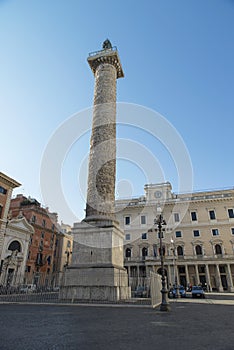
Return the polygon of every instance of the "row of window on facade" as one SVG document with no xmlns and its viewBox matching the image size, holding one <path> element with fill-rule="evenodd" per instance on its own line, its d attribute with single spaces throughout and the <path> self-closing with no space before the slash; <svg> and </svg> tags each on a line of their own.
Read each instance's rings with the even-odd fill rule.
<svg viewBox="0 0 234 350">
<path fill-rule="evenodd" d="M 220 234 L 219 229 L 218 229 L 214 228 L 216 229 L 211 229 L 211 235 L 214 236 L 219 236 Z M 193 236 L 194 238 L 202 236 L 200 230 L 193 230 Z M 176 238 L 182 238 L 183 236 L 182 231 L 175 231 L 175 233 L 174 233 Z M 141 239 L 143 240 L 147 240 L 148 238 L 148 233 L 142 233 L 141 235 Z M 131 235 L 132 234 L 128 233 L 126 234 L 125 235 L 125 240 L 127 241 L 131 240 Z M 232 235 L 234 235 L 234 227 L 230 229 L 231 236 Z M 161 232 L 161 237 L 164 238 L 164 232 Z M 160 238 L 160 235 L 158 231 L 158 238 Z"/>
<path fill-rule="evenodd" d="M 37 219 L 36 215 L 33 215 L 31 218 L 31 223 L 35 224 L 37 223 Z M 42 219 L 41 225 L 42 227 L 46 227 L 46 220 L 44 219 Z M 55 229 L 55 224 L 52 224 L 51 229 L 53 232 Z"/>
<path fill-rule="evenodd" d="M 194 251 L 195 255 L 200 256 L 204 255 L 204 254 L 202 246 L 198 244 L 194 247 Z M 183 246 L 177 246 L 174 254 L 179 257 L 184 256 L 184 250 Z M 214 254 L 218 255 L 222 255 L 223 254 L 222 250 L 222 246 L 219 244 L 215 244 L 214 247 Z M 149 256 L 149 248 L 147 247 L 143 247 L 141 250 L 141 257 L 145 258 L 145 257 Z M 125 251 L 125 257 L 127 258 L 131 258 L 132 256 L 132 248 L 127 247 Z M 154 246 L 153 247 L 153 256 L 156 257 L 160 256 L 160 250 L 156 245 Z M 165 248 L 164 251 L 165 253 Z"/>
<path fill-rule="evenodd" d="M 216 214 L 215 210 L 210 210 L 208 211 L 209 219 L 212 220 L 216 220 Z M 198 215 L 197 211 L 193 211 L 191 212 L 190 213 L 191 217 L 191 221 L 198 221 Z M 228 208 L 227 211 L 228 218 L 234 218 L 234 209 L 232 208 Z M 125 216 L 124 219 L 124 225 L 127 226 L 131 224 L 131 216 Z M 145 215 L 141 215 L 140 218 L 140 223 L 141 225 L 145 225 L 147 224 L 147 220 Z M 176 222 L 180 222 L 180 214 L 178 213 L 174 213 L 174 221 Z"/>
<path fill-rule="evenodd" d="M 49 266 L 51 263 L 51 256 L 44 257 L 44 261 L 43 259 L 43 255 L 44 254 L 40 253 L 37 254 L 36 263 L 39 265 L 43 264 L 42 265 L 46 262 L 47 262 Z M 9 251 L 16 251 L 21 252 L 22 250 L 21 244 L 16 240 L 15 240 L 11 242 L 8 248 Z M 31 252 L 29 250 L 28 255 L 28 259 L 30 259 Z"/>
</svg>

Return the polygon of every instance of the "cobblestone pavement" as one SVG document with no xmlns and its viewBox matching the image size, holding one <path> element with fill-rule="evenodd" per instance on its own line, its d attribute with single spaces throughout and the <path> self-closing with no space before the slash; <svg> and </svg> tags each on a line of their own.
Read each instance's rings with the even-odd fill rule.
<svg viewBox="0 0 234 350">
<path fill-rule="evenodd" d="M 180 299 L 171 303 L 171 312 L 161 312 L 157 309 L 153 309 L 149 307 L 112 306 L 108 305 L 103 306 L 55 305 L 0 304 L 0 350 L 7 350 L 100 350 L 119 350 L 124 349 L 137 350 L 144 349 L 151 350 L 156 349 L 179 350 L 183 349 L 196 350 L 234 350 L 234 334 L 233 330 L 234 318 L 234 307 L 229 305 L 212 303 L 209 299 L 184 302 Z"/>
</svg>

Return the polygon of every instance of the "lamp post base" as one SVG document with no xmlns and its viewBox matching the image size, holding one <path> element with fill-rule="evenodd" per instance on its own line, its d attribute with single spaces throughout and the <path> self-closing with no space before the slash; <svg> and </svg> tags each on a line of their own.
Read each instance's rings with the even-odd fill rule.
<svg viewBox="0 0 234 350">
<path fill-rule="evenodd" d="M 171 310 L 170 305 L 169 303 L 161 303 L 160 307 L 160 311 L 167 311 L 167 312 Z"/>
<path fill-rule="evenodd" d="M 161 291 L 162 297 L 162 301 L 160 305 L 160 311 L 169 311 L 171 310 L 170 305 L 167 300 L 167 292 L 166 288 L 163 288 Z"/>
</svg>

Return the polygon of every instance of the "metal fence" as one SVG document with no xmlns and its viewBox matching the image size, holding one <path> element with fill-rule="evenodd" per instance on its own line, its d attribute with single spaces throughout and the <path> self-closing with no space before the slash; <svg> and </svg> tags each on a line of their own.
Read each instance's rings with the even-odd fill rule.
<svg viewBox="0 0 234 350">
<path fill-rule="evenodd" d="M 162 286 L 161 279 L 161 275 L 158 274 L 151 271 L 150 274 L 150 278 L 151 284 L 150 282 L 151 288 L 151 304 L 153 308 L 158 306 L 161 302 L 161 290 Z"/>
<path fill-rule="evenodd" d="M 62 291 L 65 287 L 67 290 L 67 295 L 74 295 L 74 285 L 65 285 L 65 278 L 63 277 L 54 275 L 50 278 L 44 274 L 38 275 L 30 280 L 25 280 L 26 283 L 17 285 L 0 285 L 0 302 L 11 302 L 34 303 L 87 303 L 91 304 L 96 303 L 104 303 L 131 304 L 152 305 L 154 308 L 160 298 L 160 276 L 152 272 L 150 277 L 128 277 L 128 282 L 131 292 L 128 298 L 112 300 L 96 298 L 95 297 L 81 298 L 76 297 L 70 298 L 64 298 Z M 98 285 L 99 276 L 94 273 L 96 280 L 87 280 L 87 274 L 80 275 L 78 280 L 76 280 L 75 287 L 80 287 L 95 284 L 96 289 L 102 291 L 102 285 Z M 115 276 L 106 274 L 106 281 L 112 286 L 118 286 L 120 277 L 119 274 Z"/>
</svg>

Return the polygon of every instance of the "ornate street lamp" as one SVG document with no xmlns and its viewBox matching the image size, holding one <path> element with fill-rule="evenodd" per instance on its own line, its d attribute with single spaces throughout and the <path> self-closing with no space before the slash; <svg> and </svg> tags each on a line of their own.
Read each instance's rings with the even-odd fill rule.
<svg viewBox="0 0 234 350">
<path fill-rule="evenodd" d="M 160 307 L 160 311 L 170 311 L 170 306 L 168 302 L 167 301 L 167 294 L 168 292 L 166 286 L 166 281 L 164 263 L 165 247 L 163 247 L 162 240 L 163 226 L 167 225 L 166 224 L 166 221 L 163 219 L 162 210 L 159 206 L 157 209 L 157 211 L 158 215 L 154 221 L 158 228 L 159 237 L 160 241 L 160 252 L 161 268 L 161 272 L 162 290 L 161 288 L 162 299 Z"/>
</svg>

